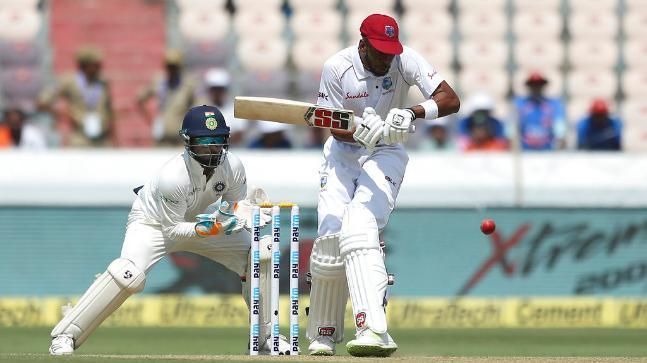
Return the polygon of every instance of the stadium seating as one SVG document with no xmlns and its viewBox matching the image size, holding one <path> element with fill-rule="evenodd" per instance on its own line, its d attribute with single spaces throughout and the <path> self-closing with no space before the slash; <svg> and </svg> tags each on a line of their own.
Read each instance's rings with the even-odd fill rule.
<svg viewBox="0 0 647 363">
<path fill-rule="evenodd" d="M 207 13 L 199 9 L 195 9 L 191 8 L 181 12 L 179 20 L 179 28 L 182 35 L 187 39 L 205 41 L 220 41 L 225 38 L 229 30 L 229 16 L 223 11 L 214 11 Z"/>
<path fill-rule="evenodd" d="M 533 68 L 537 69 L 550 68 L 558 68 L 563 64 L 564 58 L 564 50 L 563 46 L 560 42 L 552 41 L 542 41 L 539 39 L 533 40 L 519 41 L 515 44 L 514 49 L 515 61 L 518 66 L 524 69 Z"/>
<path fill-rule="evenodd" d="M 35 39 L 36 36 L 41 26 L 41 22 L 40 15 L 33 9 L 18 7 L 14 8 L 8 7 L 0 7 L 0 30 L 0 39 L 4 39 L 16 41 L 29 41 Z"/>
<path fill-rule="evenodd" d="M 279 37 L 285 28 L 285 19 L 282 13 L 278 11 L 269 11 L 263 7 L 254 9 L 238 10 L 234 17 L 234 25 L 236 33 L 241 39 L 254 38 L 272 38 Z"/>
<path fill-rule="evenodd" d="M 344 0 L 344 5 L 349 13 L 361 13 L 365 14 L 376 13 L 381 13 L 394 15 L 395 0 Z"/>
<path fill-rule="evenodd" d="M 513 6 L 517 12 L 551 12 L 556 13 L 560 11 L 561 4 L 561 0 L 543 0 L 539 1 L 535 0 L 513 0 Z"/>
<path fill-rule="evenodd" d="M 494 12 L 496 11 L 482 9 L 481 12 L 475 9 L 459 14 L 458 21 L 460 32 L 464 38 L 481 39 L 502 39 L 506 33 L 507 29 L 507 23 L 505 14 L 501 12 Z"/>
<path fill-rule="evenodd" d="M 315 10 L 311 9 L 302 9 L 294 12 L 290 18 L 291 28 L 295 38 L 319 42 L 334 41 L 340 39 L 343 26 L 343 19 L 340 13 L 333 9 L 326 10 L 324 9 Z"/>
<path fill-rule="evenodd" d="M 618 64 L 617 63 L 619 55 L 616 43 L 612 42 L 602 42 L 595 40 L 589 40 L 585 41 L 576 41 L 571 44 L 568 49 L 570 62 L 573 67 L 579 69 L 585 68 L 594 69 L 611 69 Z"/>
<path fill-rule="evenodd" d="M 547 10 L 524 9 L 518 10 L 513 19 L 513 29 L 516 39 L 521 40 L 540 40 L 544 42 L 551 42 L 558 41 L 563 29 L 562 18 L 560 14 L 556 12 Z"/>
<path fill-rule="evenodd" d="M 451 42 L 448 40 L 428 38 L 415 38 L 408 41 L 407 45 L 419 53 L 434 66 L 439 69 L 442 73 L 449 72 L 451 69 L 453 58 L 453 48 Z"/>
<path fill-rule="evenodd" d="M 611 99 L 615 97 L 617 90 L 617 77 L 613 71 L 593 70 L 582 69 L 570 72 L 567 78 L 568 89 L 571 96 L 576 97 L 584 97 L 595 98 L 600 97 L 608 99 Z"/>
<path fill-rule="evenodd" d="M 489 0 L 485 1 L 479 0 L 456 0 L 457 7 L 460 14 L 471 12 L 476 12 L 480 13 L 485 12 L 489 12 L 501 14 L 505 13 L 506 5 L 506 0 Z"/>
<path fill-rule="evenodd" d="M 610 42 L 614 40 L 617 35 L 618 29 L 618 24 L 619 20 L 614 12 L 580 11 L 571 14 L 568 22 L 569 24 L 569 31 L 572 38 L 578 40 L 588 39 L 598 41 L 605 41 Z"/>
<path fill-rule="evenodd" d="M 452 32 L 453 22 L 451 15 L 446 12 L 440 11 L 436 12 L 418 11 L 410 11 L 405 13 L 401 20 L 401 32 L 407 41 L 414 39 L 418 39 L 422 38 L 437 41 L 447 39 Z"/>
<path fill-rule="evenodd" d="M 34 42 L 1 41 L 0 42 L 0 65 L 3 68 L 8 67 L 25 66 L 34 67 L 38 66 L 42 55 L 40 51 Z"/>
</svg>

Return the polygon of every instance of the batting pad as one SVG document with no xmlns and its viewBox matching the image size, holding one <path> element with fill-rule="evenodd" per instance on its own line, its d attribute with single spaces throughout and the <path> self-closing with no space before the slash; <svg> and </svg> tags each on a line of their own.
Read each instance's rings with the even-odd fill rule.
<svg viewBox="0 0 647 363">
<path fill-rule="evenodd" d="M 377 333 L 385 333 L 387 329 L 386 317 L 383 304 L 387 285 L 388 277 L 380 248 L 378 227 L 375 218 L 367 208 L 358 203 L 350 203 L 346 208 L 342 223 L 340 238 L 340 253 L 344 261 L 346 273 L 356 326 L 359 331 L 368 328 Z"/>
<path fill-rule="evenodd" d="M 107 271 L 100 275 L 75 305 L 52 330 L 51 336 L 55 337 L 61 334 L 70 334 L 74 339 L 76 348 L 80 347 L 90 334 L 131 295 L 144 289 L 145 281 L 145 274 L 128 259 L 118 258 L 109 265 Z"/>
<path fill-rule="evenodd" d="M 259 283 L 260 293 L 260 297 L 259 301 L 260 305 L 260 342 L 262 346 L 270 335 L 271 315 L 270 300 L 271 278 L 270 278 L 272 270 L 271 261 L 272 235 L 263 235 L 259 241 L 260 263 L 260 279 Z M 250 291 L 251 285 L 250 278 L 246 278 L 243 282 L 242 287 L 242 295 L 248 307 L 250 306 Z M 251 263 L 248 263 L 247 276 L 252 276 Z"/>
<path fill-rule="evenodd" d="M 319 237 L 315 240 L 310 259 L 311 285 L 309 314 L 308 318 L 307 337 L 312 340 L 319 336 L 330 336 L 337 343 L 343 341 L 344 333 L 344 319 L 345 309 L 348 298 L 348 290 L 346 281 L 344 264 L 340 255 L 338 234 Z"/>
</svg>

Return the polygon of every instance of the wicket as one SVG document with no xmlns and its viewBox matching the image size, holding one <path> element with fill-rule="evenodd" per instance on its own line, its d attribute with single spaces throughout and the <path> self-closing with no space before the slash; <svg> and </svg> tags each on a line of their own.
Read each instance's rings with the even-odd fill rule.
<svg viewBox="0 0 647 363">
<path fill-rule="evenodd" d="M 298 355 L 299 343 L 299 252 L 300 230 L 300 214 L 299 207 L 292 203 L 283 202 L 278 204 L 265 203 L 259 206 L 254 206 L 252 214 L 252 238 L 250 255 L 252 268 L 250 299 L 250 355 L 258 355 L 260 344 L 260 272 L 261 274 L 259 245 L 260 239 L 260 208 L 271 208 L 272 246 L 270 263 L 271 267 L 270 294 L 270 301 L 271 323 L 270 329 L 271 337 L 271 355 L 279 355 L 279 300 L 280 264 L 281 208 L 291 208 L 290 233 L 290 290 L 289 294 L 290 302 L 290 355 Z"/>
</svg>

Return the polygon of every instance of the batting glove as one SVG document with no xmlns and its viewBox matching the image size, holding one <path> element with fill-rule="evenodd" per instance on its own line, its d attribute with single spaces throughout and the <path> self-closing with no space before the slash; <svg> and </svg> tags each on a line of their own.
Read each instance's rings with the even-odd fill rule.
<svg viewBox="0 0 647 363">
<path fill-rule="evenodd" d="M 373 108 L 367 107 L 364 111 L 362 118 L 353 135 L 354 140 L 368 149 L 373 149 L 382 136 L 384 126 L 384 122 L 379 115 L 378 116 Z"/>
<path fill-rule="evenodd" d="M 401 109 L 393 108 L 389 113 L 384 121 L 383 137 L 384 143 L 391 145 L 406 142 L 409 136 L 409 132 L 412 122 L 415 118 L 415 115 L 413 111 L 408 109 Z"/>
</svg>

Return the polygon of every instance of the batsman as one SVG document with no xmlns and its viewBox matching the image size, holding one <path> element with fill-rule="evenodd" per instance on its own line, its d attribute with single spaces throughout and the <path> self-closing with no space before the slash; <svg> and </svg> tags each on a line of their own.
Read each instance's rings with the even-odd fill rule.
<svg viewBox="0 0 647 363">
<path fill-rule="evenodd" d="M 253 189 L 248 193 L 244 166 L 238 158 L 227 149 L 230 131 L 222 114 L 216 107 L 199 106 L 190 109 L 184 117 L 180 134 L 184 141 L 185 150 L 165 163 L 146 184 L 134 190 L 137 195 L 130 210 L 120 257 L 110 263 L 106 271 L 99 275 L 73 308 L 69 309 L 51 332 L 52 339 L 49 351 L 51 355 L 69 355 L 81 346 L 96 328 L 130 296 L 143 290 L 147 277 L 154 266 L 163 256 L 176 251 L 188 251 L 202 255 L 222 264 L 239 275 L 243 282 L 243 296 L 249 305 L 249 285 L 244 278 L 249 270 L 251 205 L 268 201 L 267 196 L 261 188 Z M 270 270 L 269 256 L 271 235 L 261 237 L 261 296 L 269 296 Z M 260 298 L 261 334 L 260 354 L 270 354 L 269 331 L 270 318 L 269 299 Z M 281 337 L 279 344 L 279 351 L 286 355 L 291 347 L 285 338 Z M 264 215 L 262 225 L 271 219 L 269 215 Z"/>
<path fill-rule="evenodd" d="M 335 355 L 335 344 L 343 341 L 345 305 L 350 294 L 357 336 L 347 344 L 347 351 L 354 356 L 390 356 L 398 347 L 387 331 L 385 308 L 388 277 L 380 247 L 380 233 L 386 225 L 395 205 L 409 159 L 403 145 L 413 128 L 412 123 L 417 119 L 433 119 L 457 112 L 460 106 L 458 97 L 439 72 L 413 50 L 400 44 L 398 24 L 392 17 L 373 13 L 363 21 L 360 28 L 361 37 L 358 46 L 344 49 L 327 60 L 323 68 L 317 102 L 322 106 L 352 110 L 363 117 L 355 117 L 355 129 L 351 131 L 334 131 L 324 146 L 322 166 L 320 170 L 320 189 L 318 203 L 318 237 L 315 241 L 310 259 L 311 285 L 309 317 L 307 335 L 310 340 L 309 351 L 310 355 Z M 427 100 L 419 104 L 408 107 L 406 103 L 409 87 L 416 85 Z"/>
</svg>

